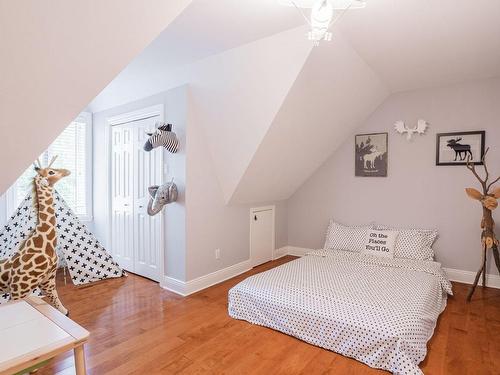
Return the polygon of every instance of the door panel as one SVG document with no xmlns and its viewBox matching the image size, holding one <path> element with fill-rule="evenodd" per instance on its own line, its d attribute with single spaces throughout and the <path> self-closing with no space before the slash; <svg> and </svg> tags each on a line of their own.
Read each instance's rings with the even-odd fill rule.
<svg viewBox="0 0 500 375">
<path fill-rule="evenodd" d="M 251 224 L 251 255 L 253 266 L 256 266 L 269 261 L 272 260 L 274 241 L 274 236 L 273 209 L 266 209 L 268 210 L 252 211 Z"/>
<path fill-rule="evenodd" d="M 112 167 L 111 186 L 112 198 L 112 252 L 119 264 L 124 268 L 130 270 L 133 268 L 134 251 L 133 244 L 133 233 L 130 229 L 133 225 L 133 204 L 131 171 L 130 169 L 132 158 L 132 137 L 131 130 L 123 126 L 117 126 L 112 128 L 112 153 L 111 157 Z"/>
<path fill-rule="evenodd" d="M 159 281 L 160 277 L 161 223 L 161 213 L 151 218 L 147 213 L 147 206 L 149 199 L 148 187 L 152 185 L 160 185 L 162 181 L 162 150 L 155 150 L 145 153 L 143 146 L 147 138 L 146 132 L 153 131 L 158 117 L 153 117 L 120 125 L 112 126 L 112 148 L 111 152 L 112 172 L 111 180 L 112 218 L 112 245 L 113 253 L 122 267 L 131 272 Z"/>
<path fill-rule="evenodd" d="M 148 187 L 154 185 L 161 185 L 162 171 L 161 159 L 163 154 L 161 149 L 152 150 L 151 152 L 144 152 L 143 146 L 147 138 L 146 132 L 154 131 L 156 118 L 134 122 L 134 132 L 135 141 L 134 145 L 135 165 L 134 170 L 135 174 L 134 185 L 135 187 L 134 198 L 135 205 L 134 210 L 134 216 L 136 239 L 135 246 L 137 250 L 137 256 L 135 260 L 135 272 L 146 277 L 159 281 L 159 263 L 161 227 L 161 214 L 150 217 L 147 213 L 147 205 L 150 198 Z"/>
</svg>

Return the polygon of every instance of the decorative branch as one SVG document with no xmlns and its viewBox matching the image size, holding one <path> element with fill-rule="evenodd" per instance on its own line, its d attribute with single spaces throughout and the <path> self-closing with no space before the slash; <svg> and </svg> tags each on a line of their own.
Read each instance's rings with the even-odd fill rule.
<svg viewBox="0 0 500 375">
<path fill-rule="evenodd" d="M 470 160 L 471 159 L 470 155 L 468 155 L 466 161 L 466 165 L 467 169 L 469 169 L 478 180 L 481 184 L 483 188 L 483 192 L 486 196 L 487 192 L 487 188 L 486 181 L 482 179 L 481 178 L 477 172 L 475 168 L 475 167 L 474 163 L 471 163 Z M 484 154 L 482 160 L 483 162 L 483 166 L 484 164 Z"/>
<path fill-rule="evenodd" d="M 486 184 L 489 178 L 489 173 L 485 160 L 486 154 L 487 154 L 489 150 L 489 146 L 484 153 L 481 159 L 481 161 L 483 165 L 485 172 L 486 176 L 485 177 L 485 184 Z"/>
<path fill-rule="evenodd" d="M 499 177 L 490 183 L 487 187 L 487 190 L 488 192 L 491 187 L 492 186 L 499 181 L 500 181 L 500 175 Z"/>
<path fill-rule="evenodd" d="M 471 198 L 481 202 L 483 209 L 483 215 L 481 223 L 482 232 L 481 237 L 483 248 L 483 253 L 481 267 L 477 273 L 472 287 L 469 292 L 466 301 L 470 301 L 480 278 L 481 274 L 483 275 L 483 286 L 486 286 L 486 273 L 487 251 L 492 250 L 497 268 L 500 273 L 500 256 L 498 250 L 499 242 L 494 233 L 495 224 L 492 215 L 492 211 L 498 207 L 497 201 L 500 197 L 500 186 L 489 193 L 490 188 L 497 182 L 500 181 L 500 176 L 488 184 L 490 175 L 486 164 L 485 157 L 489 149 L 487 148 L 481 159 L 485 172 L 485 177 L 483 180 L 477 172 L 473 163 L 471 163 L 471 155 L 467 155 L 466 166 L 480 182 L 483 187 L 483 194 L 474 188 L 469 188 L 465 189 L 467 195 Z"/>
<path fill-rule="evenodd" d="M 485 180 L 481 179 L 475 169 L 475 165 L 469 161 L 471 159 L 470 155 L 467 156 L 466 165 L 466 166 L 474 175 L 480 182 L 482 186 L 484 191 L 484 195 L 488 194 L 489 190 L 493 185 L 499 181 L 500 181 L 500 176 L 488 184 L 489 176 L 489 171 L 485 159 L 487 154 L 489 150 L 489 146 L 485 151 L 481 159 L 485 172 Z"/>
</svg>

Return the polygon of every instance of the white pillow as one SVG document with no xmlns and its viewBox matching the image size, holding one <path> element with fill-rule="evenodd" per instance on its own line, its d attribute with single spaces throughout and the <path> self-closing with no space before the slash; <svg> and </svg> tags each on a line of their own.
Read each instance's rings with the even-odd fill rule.
<svg viewBox="0 0 500 375">
<path fill-rule="evenodd" d="M 380 230 L 372 229 L 368 231 L 365 243 L 365 247 L 363 252 L 372 255 L 374 255 L 379 257 L 394 258 L 394 254 L 396 246 L 396 241 L 399 233 L 398 231 Z"/>
<path fill-rule="evenodd" d="M 325 241 L 324 249 L 337 250 L 343 250 L 357 252 L 363 251 L 367 234 L 372 227 L 372 225 L 351 226 L 341 224 L 331 220 L 330 221 Z"/>
<path fill-rule="evenodd" d="M 434 229 L 401 228 L 395 228 L 383 225 L 376 225 L 375 228 L 381 230 L 398 230 L 399 234 L 398 239 L 396 244 L 395 257 L 420 260 L 434 260 L 434 253 L 432 249 L 433 244 L 438 235 L 438 231 Z"/>
</svg>

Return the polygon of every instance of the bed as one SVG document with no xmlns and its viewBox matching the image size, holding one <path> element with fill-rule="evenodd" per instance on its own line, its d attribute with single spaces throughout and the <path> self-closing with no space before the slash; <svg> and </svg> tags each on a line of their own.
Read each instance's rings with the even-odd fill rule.
<svg viewBox="0 0 500 375">
<path fill-rule="evenodd" d="M 367 254 L 333 250 L 314 250 L 303 257 L 267 271 L 250 277 L 233 287 L 229 292 L 228 310 L 231 317 L 274 329 L 312 344 L 358 360 L 372 367 L 388 370 L 396 374 L 423 374 L 417 365 L 425 358 L 427 350 L 426 345 L 433 333 L 439 315 L 446 306 L 447 294 L 452 294 L 451 285 L 438 262 L 393 258 L 382 258 Z"/>
</svg>

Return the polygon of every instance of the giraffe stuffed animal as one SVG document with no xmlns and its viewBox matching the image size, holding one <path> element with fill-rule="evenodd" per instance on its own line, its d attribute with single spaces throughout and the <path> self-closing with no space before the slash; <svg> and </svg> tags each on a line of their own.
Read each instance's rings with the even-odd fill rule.
<svg viewBox="0 0 500 375">
<path fill-rule="evenodd" d="M 39 161 L 34 166 L 37 173 L 34 179 L 34 185 L 38 217 L 37 226 L 33 232 L 20 246 L 19 250 L 9 258 L 0 261 L 0 292 L 9 293 L 12 300 L 22 299 L 30 295 L 34 289 L 38 287 L 48 299 L 50 303 L 62 313 L 68 316 L 68 311 L 60 301 L 56 289 L 56 273 L 58 262 L 58 257 L 56 251 L 57 238 L 56 229 L 56 220 L 54 207 L 53 188 L 54 184 L 62 178 L 70 174 L 69 170 L 50 168 L 56 157 L 54 157 L 46 168 L 42 168 Z"/>
</svg>

